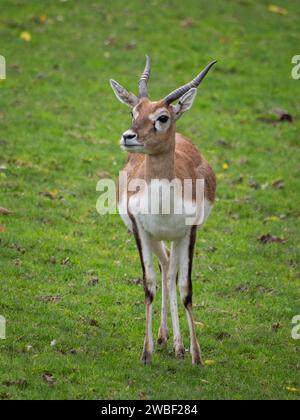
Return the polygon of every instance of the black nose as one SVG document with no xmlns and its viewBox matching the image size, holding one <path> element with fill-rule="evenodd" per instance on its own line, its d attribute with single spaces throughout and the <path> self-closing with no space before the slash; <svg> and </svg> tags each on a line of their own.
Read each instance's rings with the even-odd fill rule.
<svg viewBox="0 0 300 420">
<path fill-rule="evenodd" d="M 126 143 L 127 140 L 131 140 L 136 138 L 138 136 L 135 134 L 125 134 L 124 133 L 123 138 Z"/>
</svg>

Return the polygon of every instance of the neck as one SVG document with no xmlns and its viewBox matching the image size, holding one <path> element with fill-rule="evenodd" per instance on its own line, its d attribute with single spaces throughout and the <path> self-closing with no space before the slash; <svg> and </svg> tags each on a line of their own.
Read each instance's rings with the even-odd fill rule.
<svg viewBox="0 0 300 420">
<path fill-rule="evenodd" d="M 160 179 L 158 180 L 166 179 L 172 181 L 175 177 L 175 138 L 171 148 L 167 153 L 156 155 L 146 155 L 145 179 L 148 184 L 154 179 Z"/>
</svg>

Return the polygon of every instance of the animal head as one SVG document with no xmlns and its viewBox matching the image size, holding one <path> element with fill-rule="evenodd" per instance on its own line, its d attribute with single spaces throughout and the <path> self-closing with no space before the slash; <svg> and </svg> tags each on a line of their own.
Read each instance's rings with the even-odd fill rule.
<svg viewBox="0 0 300 420">
<path fill-rule="evenodd" d="M 169 151 L 173 146 L 176 121 L 188 110 L 192 107 L 195 98 L 197 93 L 197 88 L 210 70 L 216 62 L 216 60 L 210 64 L 194 79 L 189 83 L 175 90 L 161 100 L 155 102 L 149 101 L 147 85 L 150 77 L 151 66 L 149 57 L 147 55 L 145 69 L 139 81 L 139 95 L 137 96 L 130 92 L 114 80 L 110 80 L 111 86 L 117 98 L 124 104 L 128 106 L 132 109 L 132 125 L 130 129 L 123 133 L 121 140 L 121 147 L 125 150 L 132 153 L 144 153 L 154 155 L 165 153 Z M 176 100 L 180 100 L 174 106 L 173 104 Z"/>
</svg>

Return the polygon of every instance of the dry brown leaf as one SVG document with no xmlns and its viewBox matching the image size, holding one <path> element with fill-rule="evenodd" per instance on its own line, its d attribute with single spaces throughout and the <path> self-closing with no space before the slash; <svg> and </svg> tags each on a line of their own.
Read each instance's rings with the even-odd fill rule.
<svg viewBox="0 0 300 420">
<path fill-rule="evenodd" d="M 13 213 L 9 210 L 5 208 L 0 207 L 0 215 L 4 215 L 4 216 L 12 214 Z"/>
<path fill-rule="evenodd" d="M 37 300 L 44 303 L 52 303 L 60 301 L 63 298 L 59 295 L 47 295 L 45 296 L 41 296 L 37 297 Z"/>
<path fill-rule="evenodd" d="M 135 49 L 137 46 L 137 42 L 135 41 L 131 41 L 125 45 L 125 48 L 129 50 Z"/>
<path fill-rule="evenodd" d="M 279 323 L 275 323 L 272 325 L 272 329 L 274 332 L 278 332 L 280 330 L 281 326 L 281 324 Z"/>
<path fill-rule="evenodd" d="M 141 285 L 143 284 L 143 280 L 140 278 L 134 278 L 136 279 L 132 279 L 128 280 L 128 284 Z"/>
<path fill-rule="evenodd" d="M 70 262 L 70 257 L 69 259 L 68 257 L 64 259 L 61 263 L 61 265 L 64 265 L 65 266 L 69 264 Z"/>
<path fill-rule="evenodd" d="M 47 383 L 50 386 L 48 387 L 53 387 L 56 383 L 56 382 L 52 374 L 48 372 L 45 372 L 42 376 L 43 381 Z"/>
<path fill-rule="evenodd" d="M 98 171 L 96 175 L 101 179 L 106 179 L 106 178 L 110 179 L 111 177 L 110 173 L 106 171 Z"/>
<path fill-rule="evenodd" d="M 275 293 L 275 289 L 271 288 L 267 288 L 263 286 L 259 285 L 257 287 L 258 292 L 262 293 L 263 294 L 273 294 Z"/>
<path fill-rule="evenodd" d="M 281 180 L 274 181 L 272 185 L 275 189 L 283 189 L 285 188 L 285 184 L 283 180 L 279 179 Z"/>
<path fill-rule="evenodd" d="M 194 25 L 194 21 L 192 17 L 188 17 L 190 18 L 187 18 L 183 20 L 182 20 L 180 24 L 182 28 L 190 28 Z"/>
<path fill-rule="evenodd" d="M 23 379 L 19 379 L 21 380 L 8 380 L 3 382 L 3 385 L 7 387 L 18 386 L 16 387 L 22 388 L 26 388 L 28 384 L 27 380 Z"/>
<path fill-rule="evenodd" d="M 4 233 L 6 231 L 6 227 L 2 225 L 0 225 L 0 233 Z"/>
<path fill-rule="evenodd" d="M 88 283 L 89 286 L 94 287 L 98 285 L 99 283 L 99 279 L 95 277 L 91 279 Z"/>
<path fill-rule="evenodd" d="M 249 285 L 245 284 L 241 284 L 243 285 L 239 285 L 235 290 L 236 292 L 241 293 L 246 293 L 248 292 L 250 288 Z"/>
<path fill-rule="evenodd" d="M 284 243 L 287 241 L 283 238 L 282 238 L 269 234 L 265 234 L 267 235 L 262 235 L 262 236 L 258 238 L 258 242 L 259 240 L 262 244 L 275 243 Z"/>
</svg>

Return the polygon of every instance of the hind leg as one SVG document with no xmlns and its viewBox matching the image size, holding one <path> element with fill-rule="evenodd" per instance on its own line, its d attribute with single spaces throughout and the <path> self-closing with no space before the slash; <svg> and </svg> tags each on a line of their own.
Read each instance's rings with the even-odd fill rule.
<svg viewBox="0 0 300 420">
<path fill-rule="evenodd" d="M 197 228 L 195 225 L 191 230 L 187 236 L 182 241 L 180 245 L 180 258 L 179 281 L 180 293 L 182 302 L 185 306 L 186 312 L 190 333 L 190 349 L 192 357 L 192 363 L 199 365 L 203 367 L 203 362 L 202 360 L 200 347 L 197 339 L 194 320 L 193 316 L 192 299 L 192 267 L 193 263 L 194 251 L 196 239 Z"/>
</svg>

